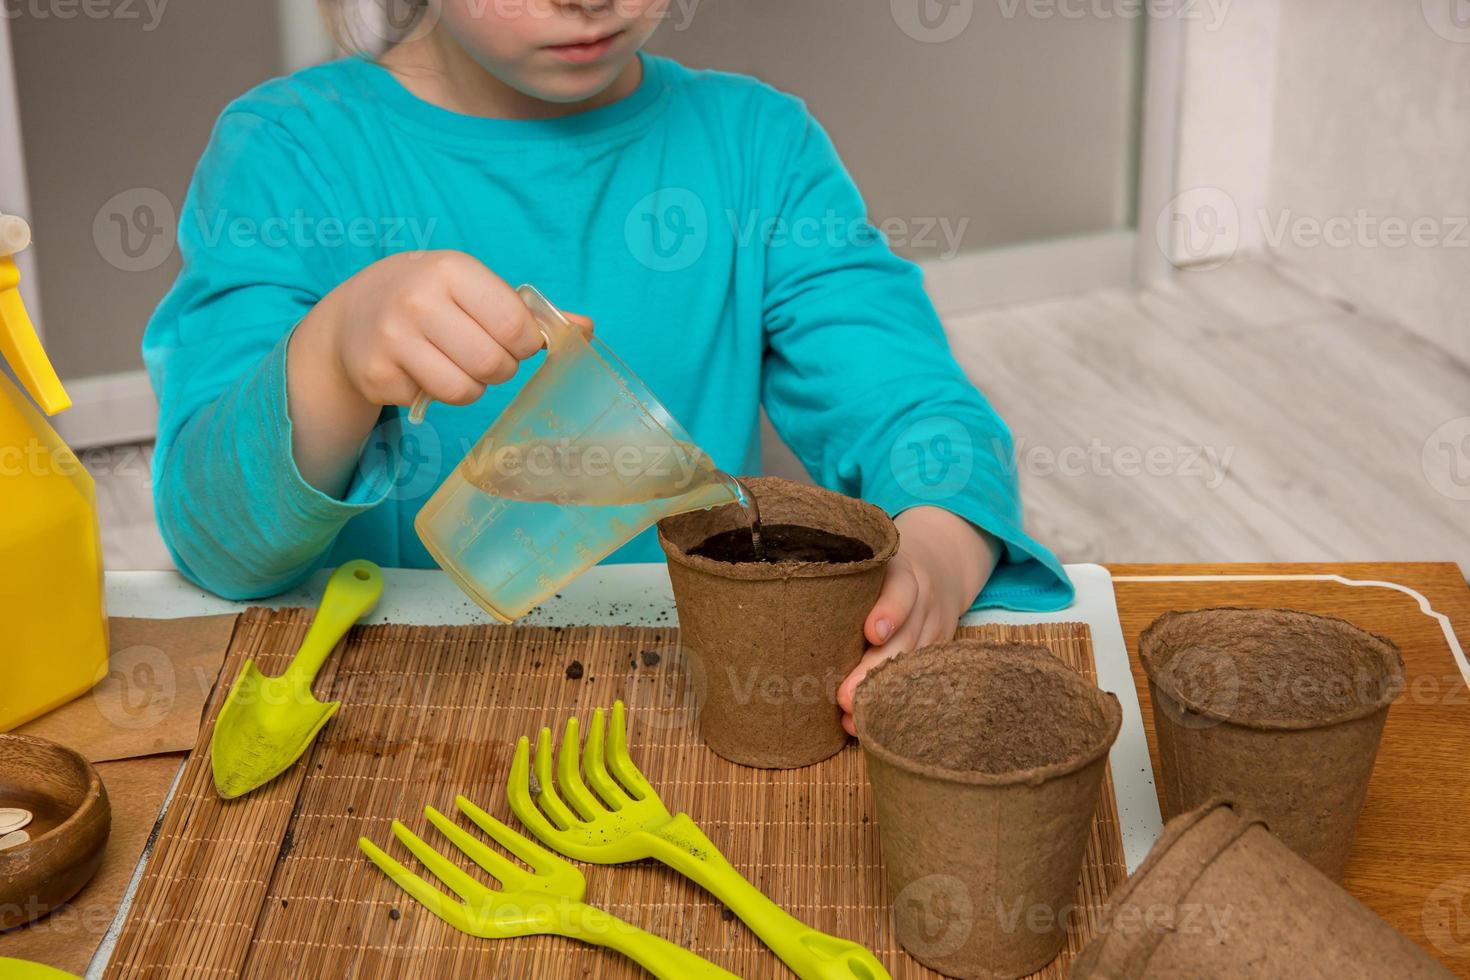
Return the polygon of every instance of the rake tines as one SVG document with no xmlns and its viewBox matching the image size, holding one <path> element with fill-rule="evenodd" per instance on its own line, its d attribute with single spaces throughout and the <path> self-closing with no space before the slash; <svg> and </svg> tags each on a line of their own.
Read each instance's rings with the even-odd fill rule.
<svg viewBox="0 0 1470 980">
<path fill-rule="evenodd" d="M 359 839 L 359 847 L 382 872 L 432 912 L 459 930 L 486 938 L 504 938 L 558 931 L 561 904 L 581 901 L 586 889 L 585 877 L 573 865 L 515 831 L 460 795 L 455 801 L 460 811 L 504 848 L 530 866 L 530 871 L 499 854 L 431 806 L 424 807 L 425 818 L 457 849 L 502 885 L 495 890 L 476 880 L 399 821 L 391 822 L 392 833 L 438 881 L 459 897 L 458 901 L 402 864 L 365 837 Z"/>
</svg>

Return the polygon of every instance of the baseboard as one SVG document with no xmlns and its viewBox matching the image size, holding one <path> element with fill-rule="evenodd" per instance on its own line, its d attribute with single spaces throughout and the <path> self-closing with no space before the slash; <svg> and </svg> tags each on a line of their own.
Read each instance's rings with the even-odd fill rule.
<svg viewBox="0 0 1470 980">
<path fill-rule="evenodd" d="M 66 381 L 65 386 L 72 400 L 72 408 L 52 418 L 50 423 L 73 449 L 78 449 L 152 441 L 156 435 L 158 412 L 157 402 L 147 372 L 135 371 Z"/>
<path fill-rule="evenodd" d="M 1105 288 L 1134 285 L 1137 235 L 1132 229 L 1051 240 L 1036 243 L 964 253 L 949 259 L 922 262 L 926 289 L 942 316 L 959 314 L 983 308 L 1028 302 Z"/>
</svg>

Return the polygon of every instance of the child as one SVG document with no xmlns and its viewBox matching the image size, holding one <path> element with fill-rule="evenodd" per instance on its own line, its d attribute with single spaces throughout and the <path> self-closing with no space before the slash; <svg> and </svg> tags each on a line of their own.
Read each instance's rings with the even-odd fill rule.
<svg viewBox="0 0 1470 980">
<path fill-rule="evenodd" d="M 596 332 L 649 386 L 721 469 L 738 474 L 758 471 L 760 405 L 817 481 L 894 513 L 902 541 L 865 628 L 872 650 L 838 695 L 845 709 L 863 672 L 894 652 L 950 637 L 971 604 L 1038 610 L 1066 606 L 1072 589 L 1055 558 L 1023 533 L 1009 432 L 954 362 L 916 267 L 894 256 L 866 221 L 864 205 L 829 141 L 800 101 L 744 76 L 696 71 L 641 53 L 668 0 L 443 0 L 379 60 L 348 58 L 266 83 L 228 106 L 199 165 L 180 220 L 183 271 L 149 324 L 143 352 L 162 405 L 154 477 L 159 524 L 181 571 L 217 594 L 246 599 L 287 589 L 321 565 L 361 556 L 389 566 L 432 567 L 411 525 L 418 508 L 529 376 L 541 339 L 511 286 L 531 281 L 559 306 L 596 316 Z M 412 478 L 372 449 L 374 429 L 411 448 Z M 410 440 L 398 426 L 420 390 L 438 402 Z M 644 533 L 611 560 L 661 561 L 656 542 Z"/>
</svg>

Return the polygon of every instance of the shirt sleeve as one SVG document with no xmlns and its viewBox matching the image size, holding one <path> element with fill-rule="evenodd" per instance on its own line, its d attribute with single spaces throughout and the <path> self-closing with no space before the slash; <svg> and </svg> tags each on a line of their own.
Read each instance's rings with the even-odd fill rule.
<svg viewBox="0 0 1470 980">
<path fill-rule="evenodd" d="M 776 219 L 765 224 L 765 335 L 762 398 L 771 422 L 819 483 L 875 503 L 894 516 L 915 506 L 934 505 L 954 513 L 1005 542 L 1003 561 L 973 606 L 1045 611 L 1069 605 L 1074 590 L 1057 558 L 1024 532 L 1011 432 L 955 361 L 917 266 L 894 255 L 867 217 L 863 201 L 826 134 L 798 102 L 792 104 L 783 160 L 767 185 L 775 187 L 768 205 Z"/>
<path fill-rule="evenodd" d="M 386 486 L 359 469 L 341 500 L 328 496 L 306 482 L 294 463 L 285 378 L 286 349 L 291 329 L 347 272 L 332 189 L 279 123 L 251 113 L 228 110 L 217 125 L 179 215 L 180 274 L 147 327 L 142 353 L 161 406 L 153 471 L 155 506 L 162 535 L 179 569 L 194 582 L 224 597 L 238 599 L 270 595 L 296 585 L 318 566 L 346 521 L 384 499 Z"/>
</svg>

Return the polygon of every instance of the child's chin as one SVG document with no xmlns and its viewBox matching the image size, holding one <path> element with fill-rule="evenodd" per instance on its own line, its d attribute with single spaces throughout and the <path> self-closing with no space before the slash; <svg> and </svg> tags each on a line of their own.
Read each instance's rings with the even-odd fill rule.
<svg viewBox="0 0 1470 980">
<path fill-rule="evenodd" d="M 545 73 L 537 79 L 532 94 L 545 101 L 561 104 L 573 104 L 593 99 L 604 92 L 619 76 L 623 69 L 623 65 L 601 64 L 567 65 Z"/>
</svg>

